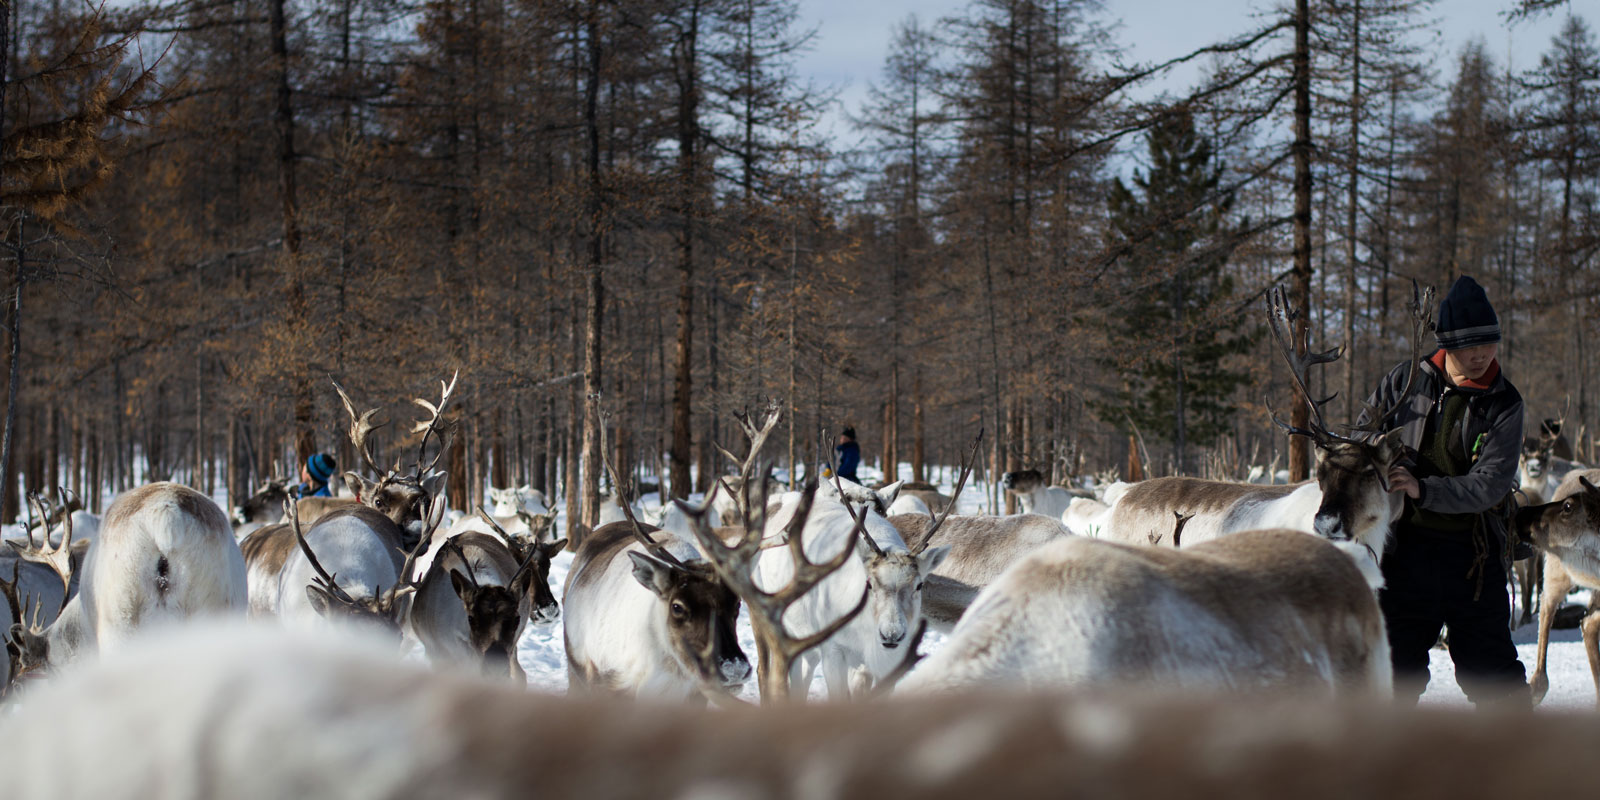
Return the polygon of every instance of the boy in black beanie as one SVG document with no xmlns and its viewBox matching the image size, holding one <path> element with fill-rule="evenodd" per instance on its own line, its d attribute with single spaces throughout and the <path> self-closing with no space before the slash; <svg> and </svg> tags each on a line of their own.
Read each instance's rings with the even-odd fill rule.
<svg viewBox="0 0 1600 800">
<path fill-rule="evenodd" d="M 1440 304 L 1435 331 L 1440 350 L 1423 360 L 1411 395 L 1389 426 L 1403 428 L 1402 441 L 1416 452 L 1412 465 L 1395 467 L 1388 476 L 1392 491 L 1404 491 L 1407 505 L 1393 532 L 1382 564 L 1386 584 L 1380 595 L 1391 651 L 1397 701 L 1414 703 L 1429 681 L 1429 650 L 1446 627 L 1458 683 L 1473 703 L 1528 704 L 1525 673 L 1510 637 L 1506 568 L 1509 545 L 1502 511 L 1517 482 L 1518 457 L 1522 440 L 1523 402 L 1516 388 L 1503 376 L 1496 357 L 1500 335 L 1498 319 L 1483 289 L 1471 277 L 1461 276 Z M 1389 373 L 1368 402 L 1375 408 L 1393 407 L 1411 366 L 1405 362 Z"/>
</svg>

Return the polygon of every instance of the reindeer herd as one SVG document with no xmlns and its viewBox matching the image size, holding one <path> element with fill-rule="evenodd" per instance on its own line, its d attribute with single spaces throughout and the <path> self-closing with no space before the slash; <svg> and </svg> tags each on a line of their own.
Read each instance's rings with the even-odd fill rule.
<svg viewBox="0 0 1600 800">
<path fill-rule="evenodd" d="M 1312 352 L 1281 291 L 1269 297 L 1270 326 L 1309 415 L 1308 427 L 1282 426 L 1316 446 L 1315 480 L 1295 486 L 1171 477 L 1107 486 L 1096 496 L 1048 485 L 1035 469 L 1003 477 L 1025 513 L 1009 516 L 955 514 L 978 454 L 976 439 L 949 494 L 930 484 L 867 487 L 834 477 L 788 488 L 771 481 L 762 448 L 780 420 L 776 404 L 738 417 L 747 448 L 702 502 L 673 501 L 648 521 L 624 501 L 573 546 L 555 535 L 558 511 L 532 489 L 490 490 L 490 505 L 446 523 L 445 474 L 437 469 L 453 378 L 412 431 L 421 437 L 414 457 L 385 469 L 370 447 L 379 409 L 362 410 L 335 384 L 350 421 L 348 436 L 370 474 L 345 473 L 349 498 L 299 498 L 278 484 L 239 504 L 232 522 L 211 499 L 180 485 L 159 483 L 125 492 L 100 517 L 70 508 L 67 496 L 30 498 L 37 525 L 0 557 L 6 688 L 123 650 L 149 627 L 219 631 L 198 618 L 251 617 L 286 629 L 282 642 L 326 641 L 333 631 L 419 645 L 443 686 L 461 686 L 466 672 L 518 687 L 526 681 L 517 648 L 529 626 L 560 626 L 570 694 L 739 707 L 741 689 L 754 678 L 763 704 L 806 698 L 819 671 L 830 700 L 866 701 L 889 694 L 937 699 L 974 690 L 1149 686 L 1234 693 L 1270 689 L 1335 698 L 1382 698 L 1392 683 L 1387 638 L 1375 595 L 1382 583 L 1379 560 L 1403 505 L 1386 476 L 1401 455 L 1394 436 L 1380 433 L 1399 407 L 1366 409 L 1362 421 L 1337 432 L 1309 390 L 1311 366 L 1336 360 L 1340 351 Z M 1584 470 L 1554 454 L 1555 440 L 1539 438 L 1524 452 L 1524 506 L 1515 518 L 1516 533 L 1544 556 L 1535 699 L 1547 690 L 1545 655 L 1554 614 L 1571 587 L 1600 588 L 1600 470 Z M 65 725 L 76 699 L 39 690 L 61 706 L 40 718 L 25 693 L 15 720 L 0 723 L 0 754 L 32 724 Z M 459 709 L 480 718 L 486 737 L 514 728 L 515 701 Z M 1591 611 L 1580 625 L 1600 693 L 1600 614 Z M 1412 364 L 1429 323 L 1430 295 L 1413 298 Z M 949 638 L 926 660 L 918 653 L 930 625 Z M 557 558 L 571 558 L 558 596 L 549 579 Z M 753 654 L 740 645 L 741 616 L 754 636 Z M 344 659 L 283 656 L 298 667 Z M 385 668 L 374 668 L 370 686 L 392 685 Z"/>
</svg>

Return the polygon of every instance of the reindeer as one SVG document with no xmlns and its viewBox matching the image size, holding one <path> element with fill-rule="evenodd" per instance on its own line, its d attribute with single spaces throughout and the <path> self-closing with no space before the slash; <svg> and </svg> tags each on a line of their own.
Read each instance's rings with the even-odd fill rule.
<svg viewBox="0 0 1600 800">
<path fill-rule="evenodd" d="M 199 626 L 37 688 L 21 706 L 0 717 L 0 764 L 9 797 L 79 800 L 220 792 L 237 799 L 346 796 L 355 787 L 378 787 L 393 800 L 462 796 L 593 796 L 599 786 L 607 798 L 703 797 L 708 793 L 756 798 L 825 796 L 953 798 L 1027 796 L 1050 790 L 1107 798 L 1196 797 L 1589 797 L 1600 793 L 1600 773 L 1581 767 L 1600 744 L 1600 717 L 1514 712 L 1463 714 L 1453 709 L 1398 710 L 1378 704 L 1259 695 L 1181 696 L 1145 690 L 1062 695 L 977 693 L 729 714 L 534 694 L 472 676 L 434 674 L 381 644 L 237 625 Z M 96 759 L 92 769 L 60 764 L 64 742 Z M 1551 765 L 1540 769 L 1507 769 L 1507 765 Z"/>
<path fill-rule="evenodd" d="M 951 516 L 952 502 L 943 514 L 935 518 L 916 515 L 891 515 L 890 520 L 914 554 L 934 546 L 946 548 L 949 553 L 923 583 L 922 612 L 936 630 L 949 632 L 981 590 L 989 585 L 1013 563 L 1040 546 L 1072 533 L 1060 523 L 1037 514 L 1005 516 Z M 981 432 L 963 464 L 954 494 L 958 498 L 975 464 Z M 1080 497 L 1074 501 L 1091 502 Z"/>
<path fill-rule="evenodd" d="M 923 583 L 949 552 L 948 546 L 911 550 L 883 515 L 899 490 L 898 482 L 875 492 L 835 476 L 821 492 L 811 485 L 804 493 L 784 498 L 769 513 L 765 497 L 761 498 L 759 518 L 751 513 L 752 499 L 748 497 L 740 504 L 747 526 L 760 522 L 760 527 L 747 535 L 772 544 L 764 553 L 758 545 L 753 556 L 754 584 L 740 594 L 748 599 L 751 592 L 784 592 L 778 587 L 810 586 L 783 606 L 782 628 L 816 644 L 794 661 L 789 673 L 789 691 L 803 695 L 820 665 L 831 697 L 837 699 L 864 694 L 893 673 L 904 660 L 899 650 L 919 628 Z M 751 442 L 750 455 L 742 462 L 740 473 L 748 487 L 761 447 L 780 417 L 774 406 L 759 427 L 743 414 L 738 418 Z M 823 574 L 813 567 L 818 564 L 834 565 Z M 860 614 L 863 603 L 870 613 Z M 862 504 L 858 514 L 852 503 Z"/>
<path fill-rule="evenodd" d="M 926 507 L 928 511 L 916 513 L 940 514 L 954 502 L 952 498 L 939 492 L 938 487 L 931 483 L 918 481 L 906 481 L 901 486 L 896 503 L 911 499 L 920 500 Z"/>
<path fill-rule="evenodd" d="M 752 669 L 736 638 L 735 624 L 739 614 L 739 599 L 690 539 L 640 523 L 630 503 L 617 507 L 625 521 L 602 524 L 583 539 L 574 555 L 565 586 L 564 639 L 571 690 L 722 704 L 748 680 Z M 622 486 L 604 435 L 610 419 L 603 416 L 600 427 L 602 461 L 614 485 Z"/>
<path fill-rule="evenodd" d="M 369 469 L 384 477 L 370 482 L 351 470 L 343 475 L 345 483 L 354 493 L 356 502 L 377 511 L 395 523 L 403 532 L 403 547 L 408 551 L 424 538 L 425 517 L 434 499 L 443 496 L 446 474 L 433 470 L 445 450 L 439 428 L 443 414 L 459 377 L 457 372 L 448 384 L 441 380 L 441 399 L 437 405 L 419 397 L 412 401 L 429 412 L 429 418 L 415 422 L 412 432 L 422 434 L 413 469 L 403 474 L 397 464 L 387 471 L 377 465 L 368 446 L 369 435 L 387 423 L 373 423 L 379 409 L 370 409 L 358 415 L 347 393 L 337 382 L 333 384 L 351 421 L 349 438 Z M 349 506 L 350 501 L 343 498 L 308 498 L 301 501 L 304 520 L 320 520 L 320 513 L 331 513 Z M 424 463 L 430 439 L 437 433 L 441 444 L 431 461 Z M 312 507 L 312 500 L 328 501 Z"/>
<path fill-rule="evenodd" d="M 1248 691 L 1261 687 L 1327 690 L 1340 694 L 1388 693 L 1392 677 L 1385 627 L 1374 593 L 1382 578 L 1370 558 L 1301 532 L 1278 529 L 1243 532 L 1176 550 L 1075 537 L 1060 538 L 1026 555 L 979 595 L 944 646 L 910 674 L 902 686 L 904 692 L 935 692 L 988 687 L 1039 689 L 1128 684 Z"/>
<path fill-rule="evenodd" d="M 549 555 L 565 548 L 565 541 L 533 545 L 519 556 L 507 544 L 513 537 L 501 530 L 502 538 L 471 531 L 450 539 L 429 564 L 418 588 L 409 619 L 411 629 L 434 663 L 478 664 L 485 674 L 505 675 L 522 684 L 527 679 L 516 657 L 517 646 L 528 619 L 537 613 L 542 621 L 554 621 L 560 612 L 548 588 Z"/>
<path fill-rule="evenodd" d="M 584 538 L 575 553 L 565 586 L 564 638 L 570 686 L 573 691 L 597 691 L 680 700 L 734 691 L 748 679 L 751 669 L 734 633 L 740 603 L 691 543 L 663 531 L 651 536 L 652 529 L 634 521 L 603 525 Z"/>
<path fill-rule="evenodd" d="M 915 515 L 931 517 L 933 513 L 927 503 L 917 496 L 912 494 L 906 493 L 902 487 L 901 492 L 887 510 L 886 516 L 892 518 L 897 515 Z"/>
<path fill-rule="evenodd" d="M 1431 321 L 1433 289 L 1422 292 L 1415 288 L 1410 308 L 1413 319 L 1411 368 L 1404 388 L 1391 408 L 1366 410 L 1368 422 L 1351 436 L 1334 434 L 1323 420 L 1322 408 L 1331 398 L 1316 401 L 1310 391 L 1309 367 L 1339 359 L 1342 347 L 1319 353 L 1309 350 L 1303 329 L 1297 347 L 1288 341 L 1299 320 L 1280 287 L 1269 294 L 1269 325 L 1288 365 L 1298 394 L 1311 410 L 1309 429 L 1292 426 L 1273 415 L 1274 422 L 1292 434 L 1309 437 L 1317 448 L 1316 481 L 1295 486 L 1253 485 L 1182 477 L 1154 478 L 1132 485 L 1113 507 L 1111 525 L 1101 536 L 1123 542 L 1179 545 L 1167 536 L 1174 513 L 1194 516 L 1183 532 L 1185 544 L 1193 544 L 1251 529 L 1286 528 L 1315 534 L 1333 541 L 1354 541 L 1364 545 L 1376 562 L 1392 524 L 1404 510 L 1404 494 L 1391 491 L 1387 473 L 1403 457 L 1400 429 L 1378 434 L 1407 404 L 1419 369 L 1420 343 Z"/>
<path fill-rule="evenodd" d="M 1074 496 L 1069 490 L 1061 487 L 1048 485 L 1044 475 L 1037 468 L 1005 473 L 1002 479 L 1002 484 L 1007 491 L 1016 496 L 1023 514 L 1036 514 L 1057 519 L 1065 512 Z"/>
<path fill-rule="evenodd" d="M 405 621 L 410 597 L 419 585 L 414 562 L 427 545 L 427 533 L 438 526 L 444 511 L 444 497 L 436 497 L 427 513 L 425 534 L 410 550 L 403 549 L 404 534 L 392 520 L 372 508 L 360 505 L 335 510 L 303 532 L 295 503 L 285 503 L 290 530 L 298 549 L 286 555 L 279 575 L 274 614 L 290 626 L 311 627 L 349 623 L 391 632 L 398 636 Z"/>
<path fill-rule="evenodd" d="M 1600 592 L 1600 489 L 1596 489 L 1595 482 L 1600 480 L 1600 468 L 1570 472 L 1555 493 L 1551 503 L 1520 508 L 1514 521 L 1518 536 L 1536 546 L 1543 554 L 1544 572 L 1540 601 L 1536 664 L 1530 684 L 1534 704 L 1541 702 L 1549 688 L 1546 661 L 1550 630 L 1563 600 L 1575 585 Z M 1600 705 L 1600 613 L 1592 606 L 1580 626 Z"/>
<path fill-rule="evenodd" d="M 255 522 L 257 527 L 241 531 L 244 535 L 261 527 L 279 522 L 282 518 L 283 503 L 288 498 L 290 481 L 284 478 L 275 478 L 268 480 L 253 494 L 235 507 L 232 521 L 236 530 L 241 530 Z"/>
<path fill-rule="evenodd" d="M 530 485 L 525 485 L 520 487 L 507 489 L 489 488 L 488 495 L 493 507 L 490 513 L 497 519 L 513 519 L 522 513 L 538 516 L 550 513 L 551 509 L 550 504 L 544 493 Z"/>
<path fill-rule="evenodd" d="M 225 513 L 204 495 L 174 483 L 155 483 L 121 494 L 107 510 L 98 539 L 85 558 L 78 593 L 63 605 L 57 618 L 46 627 L 20 621 L 9 630 L 19 667 L 13 674 L 66 664 L 83 654 L 112 652 L 125 646 L 139 629 L 208 614 L 242 613 L 247 603 L 244 562 Z M 59 546 L 17 547 L 21 558 L 47 564 L 57 571 L 63 588 L 70 586 L 73 569 L 70 525 Z"/>
</svg>

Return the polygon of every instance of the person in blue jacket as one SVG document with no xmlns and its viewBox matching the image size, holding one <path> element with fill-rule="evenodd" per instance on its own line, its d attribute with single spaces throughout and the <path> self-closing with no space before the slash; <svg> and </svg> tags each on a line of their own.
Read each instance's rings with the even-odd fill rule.
<svg viewBox="0 0 1600 800">
<path fill-rule="evenodd" d="M 331 497 L 329 482 L 338 465 L 331 455 L 324 453 L 316 453 L 309 457 L 301 469 L 300 476 L 302 482 L 299 488 L 302 497 Z"/>
<path fill-rule="evenodd" d="M 860 462 L 860 448 L 856 441 L 854 428 L 847 426 L 841 431 L 838 444 L 835 449 L 839 476 L 853 482 L 860 483 L 856 473 Z"/>
</svg>

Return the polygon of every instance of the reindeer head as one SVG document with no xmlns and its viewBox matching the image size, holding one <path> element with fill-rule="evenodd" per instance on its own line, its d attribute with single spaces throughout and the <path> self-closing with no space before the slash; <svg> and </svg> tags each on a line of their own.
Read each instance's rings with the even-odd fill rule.
<svg viewBox="0 0 1600 800">
<path fill-rule="evenodd" d="M 1515 526 L 1518 536 L 1542 550 L 1552 552 L 1559 558 L 1568 559 L 1575 555 L 1582 556 L 1592 564 L 1600 561 L 1600 490 L 1584 476 L 1579 476 L 1581 490 L 1554 502 L 1519 509 L 1515 519 Z"/>
<path fill-rule="evenodd" d="M 521 566 L 517 575 L 526 575 L 526 579 L 521 585 L 521 594 L 531 621 L 537 624 L 551 624 L 560 618 L 560 607 L 549 586 L 549 574 L 552 558 L 566 548 L 568 539 L 550 540 L 549 534 L 553 529 L 557 514 L 532 515 L 520 510 L 518 516 L 528 528 L 528 534 L 509 535 L 486 510 L 479 508 L 480 516 L 505 542 Z"/>
<path fill-rule="evenodd" d="M 266 482 L 257 492 L 234 509 L 234 525 L 242 525 L 254 522 L 272 523 L 280 519 L 284 501 L 288 495 L 287 489 L 288 483 L 285 479 L 274 479 Z"/>
<path fill-rule="evenodd" d="M 672 652 L 682 670 L 706 685 L 730 689 L 743 685 L 752 673 L 751 665 L 738 643 L 735 627 L 739 612 L 739 599 L 717 575 L 711 566 L 701 561 L 684 562 L 630 550 L 634 578 L 660 599 Z"/>
<path fill-rule="evenodd" d="M 346 472 L 343 477 L 360 502 L 389 517 L 403 532 L 405 545 L 409 549 L 420 539 L 424 539 L 424 520 L 431 502 L 442 494 L 446 478 L 445 473 L 433 470 L 444 451 L 440 426 L 443 412 L 459 378 L 458 372 L 448 384 L 441 381 L 441 400 L 436 404 L 418 397 L 412 401 L 428 411 L 431 416 L 414 424 L 412 432 L 422 434 L 413 469 L 401 472 L 399 461 L 389 471 L 379 467 L 369 448 L 369 434 L 386 424 L 373 422 L 380 409 L 370 409 L 358 415 L 348 395 L 338 383 L 333 384 L 351 420 L 349 437 L 369 468 L 382 477 L 376 481 L 368 481 L 355 472 Z M 427 460 L 428 445 L 431 438 L 441 438 L 439 446 L 431 460 Z"/>
<path fill-rule="evenodd" d="M 1315 478 L 1322 491 L 1322 498 L 1313 522 L 1314 530 L 1323 537 L 1334 541 L 1353 540 L 1370 544 L 1382 542 L 1382 537 L 1403 510 L 1403 495 L 1391 493 L 1387 480 L 1389 470 L 1399 462 L 1403 453 L 1401 430 L 1395 429 L 1368 441 L 1331 441 L 1318 448 Z"/>
<path fill-rule="evenodd" d="M 472 564 L 464 555 L 455 539 L 450 539 L 445 547 L 453 552 L 457 563 L 450 566 L 449 573 L 452 587 L 463 605 L 468 624 L 470 649 L 478 655 L 485 675 L 502 675 L 525 680 L 525 675 L 516 658 L 517 647 L 528 611 L 527 585 L 535 576 L 530 559 L 524 560 L 505 586 L 479 584 Z M 440 559 L 448 555 L 441 551 Z"/>
<path fill-rule="evenodd" d="M 1005 489 L 1018 494 L 1027 494 L 1045 485 L 1045 479 L 1042 473 L 1035 468 L 1005 473 L 1002 479 L 1002 484 Z"/>
<path fill-rule="evenodd" d="M 1343 346 L 1319 353 L 1309 349 L 1308 330 L 1296 324 L 1299 319 L 1281 286 L 1268 294 L 1269 326 L 1290 369 L 1292 384 L 1309 409 L 1309 428 L 1290 425 L 1273 413 L 1273 421 L 1290 433 L 1309 437 L 1318 449 L 1316 476 L 1323 495 L 1312 525 L 1317 534 L 1334 541 L 1358 541 L 1381 554 L 1390 528 L 1403 510 L 1403 496 L 1391 490 L 1387 475 L 1402 455 L 1401 429 L 1385 430 L 1407 404 L 1420 367 L 1422 339 L 1432 325 L 1433 289 L 1422 290 L 1413 282 L 1413 300 L 1407 305 L 1413 320 L 1412 350 L 1406 383 L 1387 409 L 1367 406 L 1365 424 L 1350 427 L 1350 435 L 1335 434 L 1324 421 L 1322 409 L 1334 396 L 1317 400 L 1310 391 L 1309 367 L 1337 360 L 1343 353 Z"/>
<path fill-rule="evenodd" d="M 922 591 L 927 576 L 942 563 L 949 552 L 949 546 L 934 547 L 915 554 L 902 550 L 880 548 L 867 532 L 857 538 L 857 554 L 861 557 L 867 575 L 868 591 L 867 609 L 875 622 L 880 644 L 887 649 L 897 649 L 911 632 L 913 621 L 920 618 Z"/>
<path fill-rule="evenodd" d="M 6 636 L 6 648 L 13 681 L 31 673 L 40 673 L 50 666 L 50 644 L 47 625 L 41 623 L 42 610 L 37 599 L 33 603 L 30 620 L 27 615 L 26 599 L 18 595 L 18 581 L 22 560 L 45 565 L 55 572 L 62 582 L 62 600 L 56 616 L 65 608 L 71 593 L 71 580 L 90 543 L 72 540 L 73 529 L 68 495 L 59 489 L 60 502 L 54 509 L 47 499 L 35 493 L 28 496 L 30 515 L 37 509 L 42 529 L 41 542 L 34 544 L 31 519 L 26 542 L 5 541 L 18 552 L 10 582 L 0 580 L 0 591 L 12 612 L 13 623 Z M 51 545 L 51 520 L 59 515 L 62 533 L 57 544 Z"/>
</svg>

